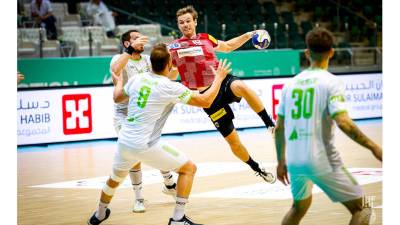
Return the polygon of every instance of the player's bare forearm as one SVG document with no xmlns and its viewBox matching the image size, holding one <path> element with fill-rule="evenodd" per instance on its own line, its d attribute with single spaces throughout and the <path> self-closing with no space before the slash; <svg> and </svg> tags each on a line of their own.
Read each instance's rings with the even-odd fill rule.
<svg viewBox="0 0 400 225">
<path fill-rule="evenodd" d="M 211 86 L 208 90 L 201 94 L 197 92 L 193 92 L 190 100 L 188 103 L 188 104 L 204 108 L 209 108 L 216 97 L 217 95 L 223 80 L 217 77 L 216 77 Z"/>
<path fill-rule="evenodd" d="M 223 80 L 217 77 L 216 77 L 210 88 L 204 93 L 203 92 L 203 96 L 202 96 L 206 103 L 205 108 L 209 108 L 216 97 L 217 95 Z"/>
<path fill-rule="evenodd" d="M 380 147 L 363 133 L 347 114 L 346 112 L 336 115 L 335 120 L 338 126 L 346 135 L 359 144 L 368 149 L 372 151 L 376 158 L 378 158 L 381 162 L 382 158 L 382 151 Z"/>
<path fill-rule="evenodd" d="M 284 119 L 283 117 L 279 117 L 276 124 L 275 130 L 275 144 L 277 156 L 278 163 L 282 163 L 284 164 L 286 163 L 285 154 L 285 142 Z"/>
<path fill-rule="evenodd" d="M 113 98 L 115 103 L 118 103 L 126 101 L 128 97 L 125 94 L 123 90 L 123 86 L 121 85 L 116 85 L 114 89 Z"/>
<path fill-rule="evenodd" d="M 247 42 L 251 37 L 251 32 L 247 32 L 249 33 L 246 33 L 237 37 L 231 39 L 225 42 L 226 41 L 218 41 L 218 47 L 214 50 L 218 51 L 223 52 L 228 52 L 233 51 L 237 49 Z"/>
<path fill-rule="evenodd" d="M 120 57 L 111 65 L 111 70 L 116 74 L 120 74 L 124 67 L 125 67 L 129 60 L 130 56 L 129 54 L 124 52 L 125 53 L 122 53 Z"/>
<path fill-rule="evenodd" d="M 119 103 L 124 101 L 128 98 L 125 94 L 123 88 L 124 81 L 124 77 L 123 74 L 118 74 L 112 73 L 112 77 L 114 82 L 114 86 L 113 99 L 115 103 Z"/>
<path fill-rule="evenodd" d="M 288 177 L 288 173 L 287 169 L 285 153 L 285 140 L 284 117 L 278 117 L 278 119 L 275 128 L 275 142 L 277 157 L 278 162 L 277 169 L 277 178 L 285 185 L 289 185 L 290 181 Z"/>
<path fill-rule="evenodd" d="M 189 101 L 188 104 L 205 108 L 209 108 L 216 97 L 219 91 L 221 85 L 226 76 L 231 70 L 230 65 L 231 67 L 231 63 L 227 63 L 227 62 L 226 58 L 224 61 L 220 60 L 219 62 L 217 71 L 216 72 L 212 66 L 210 66 L 210 67 L 215 76 L 214 80 L 210 88 L 202 94 L 196 93 L 197 92 L 192 93 L 192 97 Z"/>
</svg>

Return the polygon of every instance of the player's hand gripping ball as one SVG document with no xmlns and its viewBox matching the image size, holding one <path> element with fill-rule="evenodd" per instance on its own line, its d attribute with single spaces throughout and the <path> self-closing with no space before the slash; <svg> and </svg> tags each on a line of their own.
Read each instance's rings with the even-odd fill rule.
<svg viewBox="0 0 400 225">
<path fill-rule="evenodd" d="M 271 40 L 271 38 L 269 34 L 266 30 L 256 30 L 252 37 L 252 42 L 255 48 L 259 49 L 263 49 L 267 48 L 270 44 Z"/>
</svg>

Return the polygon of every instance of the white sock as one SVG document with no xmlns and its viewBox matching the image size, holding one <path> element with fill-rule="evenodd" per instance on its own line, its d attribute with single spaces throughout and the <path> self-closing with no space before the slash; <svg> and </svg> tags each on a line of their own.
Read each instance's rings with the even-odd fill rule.
<svg viewBox="0 0 400 225">
<path fill-rule="evenodd" d="M 95 215 L 99 220 L 103 220 L 105 218 L 106 214 L 105 214 L 108 204 L 109 203 L 104 203 L 100 201 L 99 204 L 98 210 L 97 210 Z"/>
<path fill-rule="evenodd" d="M 166 171 L 166 172 L 164 171 L 160 171 L 164 179 L 164 183 L 165 185 L 170 186 L 174 184 L 175 183 L 175 179 L 174 181 L 173 176 L 171 173 L 172 172 Z"/>
<path fill-rule="evenodd" d="M 176 197 L 176 207 L 175 207 L 172 219 L 175 221 L 178 221 L 182 219 L 185 213 L 185 206 L 188 201 L 188 199 L 186 198 Z"/>
<path fill-rule="evenodd" d="M 132 185 L 133 187 L 134 192 L 135 190 L 135 195 L 136 199 L 143 199 L 142 190 L 142 171 L 140 170 L 130 170 L 129 173 L 131 180 Z"/>
</svg>

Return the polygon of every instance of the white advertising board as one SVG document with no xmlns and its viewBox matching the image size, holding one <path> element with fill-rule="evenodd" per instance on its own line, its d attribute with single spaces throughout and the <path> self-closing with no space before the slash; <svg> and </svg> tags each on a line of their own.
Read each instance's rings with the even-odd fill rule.
<svg viewBox="0 0 400 225">
<path fill-rule="evenodd" d="M 116 136 L 113 126 L 113 110 L 112 87 L 93 87 L 91 88 L 76 88 L 29 91 L 19 91 L 17 101 L 17 125 L 18 145 L 71 141 L 110 138 Z"/>
<path fill-rule="evenodd" d="M 23 145 L 86 140 L 110 138 L 116 137 L 113 125 L 113 109 L 112 94 L 113 86 L 105 87 L 75 88 L 68 88 L 41 90 L 19 91 L 17 101 L 17 125 L 18 145 Z M 346 88 L 345 92 L 348 111 L 352 119 L 374 118 L 382 116 L 382 73 L 373 74 L 343 75 L 339 76 L 345 84 Z M 177 104 L 168 119 L 163 130 L 163 134 L 215 130 L 214 126 L 202 109 L 186 105 Z M 289 78 L 278 78 L 274 79 L 265 79 L 243 80 L 247 85 L 252 88 L 261 99 L 267 110 L 275 119 L 283 86 Z M 231 104 L 235 117 L 234 123 L 237 128 L 255 127 L 263 126 L 263 122 L 251 109 L 244 99 L 240 103 Z"/>
</svg>

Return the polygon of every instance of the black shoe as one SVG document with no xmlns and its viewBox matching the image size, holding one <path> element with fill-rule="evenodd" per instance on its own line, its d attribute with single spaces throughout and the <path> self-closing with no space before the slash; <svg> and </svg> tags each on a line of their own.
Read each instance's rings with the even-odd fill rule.
<svg viewBox="0 0 400 225">
<path fill-rule="evenodd" d="M 276 178 L 272 173 L 268 172 L 266 172 L 264 168 L 260 168 L 260 171 L 258 172 L 256 172 L 256 176 L 260 176 L 267 182 L 273 184 L 274 182 L 275 184 Z"/>
<path fill-rule="evenodd" d="M 92 216 L 87 222 L 88 225 L 98 225 L 107 219 L 108 219 L 109 215 L 110 216 L 111 211 L 108 207 L 106 210 L 106 214 L 104 219 L 103 220 L 99 220 L 96 216 L 95 217 L 96 211 Z"/>
<path fill-rule="evenodd" d="M 182 219 L 178 221 L 172 220 L 174 219 L 170 218 L 168 225 L 202 225 L 204 224 L 199 224 L 195 223 L 188 218 L 185 214 Z"/>
<path fill-rule="evenodd" d="M 175 183 L 172 185 L 168 186 L 164 184 L 162 188 L 162 192 L 167 195 L 172 195 L 170 196 L 176 197 L 176 183 Z"/>
</svg>

